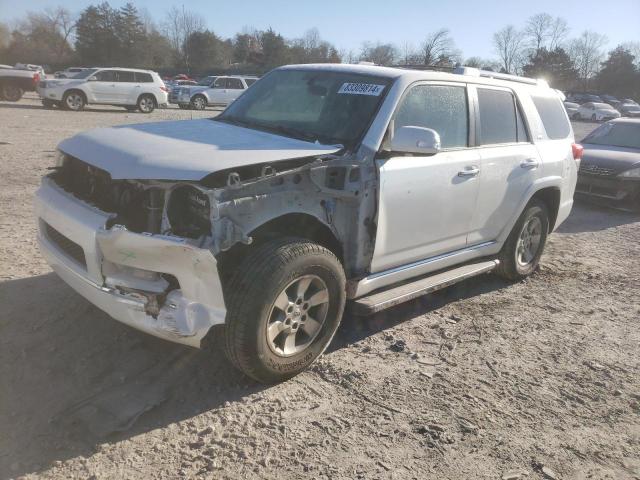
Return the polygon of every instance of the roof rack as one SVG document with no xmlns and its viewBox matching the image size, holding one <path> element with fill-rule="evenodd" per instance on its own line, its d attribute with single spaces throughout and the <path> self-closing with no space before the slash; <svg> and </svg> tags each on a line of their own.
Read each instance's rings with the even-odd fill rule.
<svg viewBox="0 0 640 480">
<path fill-rule="evenodd" d="M 479 77 L 491 78 L 534 85 L 549 86 L 545 79 L 536 79 L 519 76 L 510 74 L 493 72 L 470 67 L 464 67 L 460 66 L 453 69 L 453 74 L 465 75 Z"/>
</svg>

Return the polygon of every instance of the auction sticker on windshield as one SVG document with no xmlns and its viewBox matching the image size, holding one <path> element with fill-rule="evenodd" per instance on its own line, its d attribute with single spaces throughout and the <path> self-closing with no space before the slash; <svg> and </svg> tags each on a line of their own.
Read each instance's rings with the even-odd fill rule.
<svg viewBox="0 0 640 480">
<path fill-rule="evenodd" d="M 338 94 L 347 94 L 364 95 L 379 96 L 384 89 L 385 85 L 370 84 L 364 83 L 345 83 L 339 88 Z"/>
</svg>

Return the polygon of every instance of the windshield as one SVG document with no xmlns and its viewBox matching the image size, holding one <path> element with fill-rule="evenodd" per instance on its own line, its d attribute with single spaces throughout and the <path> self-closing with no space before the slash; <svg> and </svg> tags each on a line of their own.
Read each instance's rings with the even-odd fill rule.
<svg viewBox="0 0 640 480">
<path fill-rule="evenodd" d="M 199 81 L 197 85 L 202 86 L 209 86 L 216 77 L 205 77 Z"/>
<path fill-rule="evenodd" d="M 640 149 L 640 124 L 622 123 L 607 123 L 596 129 L 581 142 L 585 144 L 604 145 L 628 148 Z"/>
<path fill-rule="evenodd" d="M 371 121 L 390 85 L 392 79 L 344 72 L 313 70 L 275 70 L 257 82 L 234 102 L 216 120 L 236 124 L 250 128 L 260 129 L 286 136 L 329 144 L 341 144 L 345 146 L 353 146 L 360 138 Z"/>
<path fill-rule="evenodd" d="M 82 79 L 87 78 L 93 74 L 98 70 L 96 69 L 87 69 L 74 74 L 69 78 L 80 79 Z"/>
</svg>

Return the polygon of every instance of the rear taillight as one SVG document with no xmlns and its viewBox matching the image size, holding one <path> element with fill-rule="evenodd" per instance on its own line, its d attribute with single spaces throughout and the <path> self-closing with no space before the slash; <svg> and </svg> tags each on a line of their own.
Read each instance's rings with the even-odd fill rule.
<svg viewBox="0 0 640 480">
<path fill-rule="evenodd" d="M 32 81 L 34 86 L 37 85 L 40 79 L 40 75 L 39 72 L 35 72 L 37 73 L 34 73 Z"/>
<path fill-rule="evenodd" d="M 581 160 L 583 154 L 584 148 L 582 145 L 574 143 L 573 145 L 572 143 L 572 151 L 574 160 L 578 161 Z"/>
<path fill-rule="evenodd" d="M 169 91 L 167 87 L 163 85 L 164 86 L 160 86 L 160 89 L 163 91 L 168 93 Z"/>
</svg>

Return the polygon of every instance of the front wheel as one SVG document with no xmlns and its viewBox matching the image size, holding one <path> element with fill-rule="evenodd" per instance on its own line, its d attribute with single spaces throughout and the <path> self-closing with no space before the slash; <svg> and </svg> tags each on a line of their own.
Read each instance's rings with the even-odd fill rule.
<svg viewBox="0 0 640 480">
<path fill-rule="evenodd" d="M 193 109 L 198 110 L 203 110 L 205 109 L 207 105 L 207 101 L 205 97 L 201 95 L 196 95 L 191 101 L 191 105 Z"/>
<path fill-rule="evenodd" d="M 595 122 L 596 120 L 597 122 L 597 118 L 595 114 L 592 114 L 591 119 L 591 121 Z"/>
<path fill-rule="evenodd" d="M 340 323 L 345 303 L 345 276 L 342 266 L 334 254 L 322 246 L 303 239 L 288 237 L 267 242 L 250 253 L 236 271 L 225 287 L 225 301 L 227 305 L 227 320 L 224 330 L 225 349 L 229 360 L 239 369 L 249 376 L 263 383 L 272 383 L 290 378 L 304 370 L 323 353 L 333 337 Z"/>
<path fill-rule="evenodd" d="M 497 274 L 509 280 L 520 280 L 532 274 L 538 266 L 545 245 L 549 230 L 549 216 L 546 204 L 535 199 L 529 203 L 513 228 L 499 255 L 500 263 L 496 270 Z"/>
<path fill-rule="evenodd" d="M 62 103 L 65 109 L 73 111 L 81 111 L 84 107 L 86 102 L 85 101 L 83 94 L 77 91 L 71 91 L 64 94 Z"/>
</svg>

